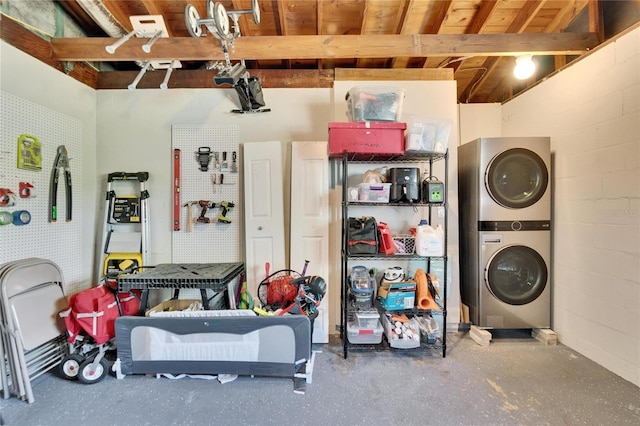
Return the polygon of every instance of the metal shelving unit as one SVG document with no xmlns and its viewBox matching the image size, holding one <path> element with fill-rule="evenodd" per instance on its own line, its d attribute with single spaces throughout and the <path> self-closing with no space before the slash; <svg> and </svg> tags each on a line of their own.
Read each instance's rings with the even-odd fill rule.
<svg viewBox="0 0 640 426">
<path fill-rule="evenodd" d="M 343 357 L 347 358 L 349 351 L 381 351 L 392 350 L 407 353 L 430 351 L 442 352 L 442 357 L 446 357 L 447 254 L 448 214 L 447 192 L 448 184 L 448 153 L 442 154 L 414 153 L 402 155 L 369 155 L 347 153 L 342 156 L 342 212 L 341 291 L 341 336 L 343 347 Z M 392 348 L 384 335 L 381 344 L 358 344 L 350 343 L 347 337 L 347 323 L 356 310 L 349 302 L 349 264 L 353 262 L 375 260 L 383 262 L 393 261 L 412 262 L 423 262 L 426 272 L 430 273 L 434 263 L 439 261 L 443 263 L 440 294 L 436 302 L 440 306 L 440 310 L 421 310 L 416 308 L 392 312 L 411 316 L 434 315 L 438 314 L 442 316 L 440 335 L 434 344 L 421 344 L 419 348 L 405 349 Z M 443 223 L 444 227 L 444 256 L 434 257 L 426 257 L 415 254 L 387 255 L 380 253 L 373 255 L 349 255 L 347 250 L 348 244 L 348 227 L 349 209 L 356 206 L 360 207 L 365 206 L 374 209 L 382 209 L 390 207 L 400 207 L 405 208 L 426 207 L 429 223 L 432 223 L 432 215 L 435 207 L 444 207 Z M 355 163 L 376 163 L 385 164 L 408 163 L 420 163 L 427 164 L 431 172 L 436 161 L 445 161 L 444 179 L 445 189 L 443 203 L 434 204 L 430 203 L 378 203 L 349 201 L 348 190 L 349 165 Z M 374 305 L 378 312 L 385 313 L 377 300 Z"/>
</svg>

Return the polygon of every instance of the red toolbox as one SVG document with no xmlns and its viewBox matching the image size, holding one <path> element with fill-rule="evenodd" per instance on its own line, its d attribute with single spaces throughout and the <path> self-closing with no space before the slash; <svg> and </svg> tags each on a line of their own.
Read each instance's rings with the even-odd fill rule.
<svg viewBox="0 0 640 426">
<path fill-rule="evenodd" d="M 341 157 L 346 152 L 358 154 L 387 154 L 400 155 L 404 154 L 405 148 L 405 139 L 404 134 L 406 127 L 406 123 L 394 122 L 330 122 L 328 126 L 329 130 L 328 153 L 330 158 Z"/>
</svg>

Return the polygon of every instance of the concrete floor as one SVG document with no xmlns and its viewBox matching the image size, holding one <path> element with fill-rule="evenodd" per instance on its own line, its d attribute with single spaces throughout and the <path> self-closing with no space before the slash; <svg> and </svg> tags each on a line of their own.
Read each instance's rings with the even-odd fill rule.
<svg viewBox="0 0 640 426">
<path fill-rule="evenodd" d="M 419 357 L 396 351 L 379 353 L 350 353 L 346 360 L 342 358 L 340 344 L 318 345 L 313 380 L 304 395 L 293 394 L 293 380 L 280 378 L 259 378 L 241 377 L 231 383 L 189 378 L 174 380 L 137 375 L 118 380 L 110 376 L 93 385 L 84 385 L 49 374 L 34 384 L 35 401 L 32 405 L 13 398 L 0 401 L 6 425 L 268 425 L 272 424 L 331 425 L 607 425 L 640 424 L 640 389 L 563 345 L 547 346 L 531 338 L 495 337 L 489 346 L 478 346 L 466 333 L 449 334 L 447 358 L 429 355 Z"/>
</svg>

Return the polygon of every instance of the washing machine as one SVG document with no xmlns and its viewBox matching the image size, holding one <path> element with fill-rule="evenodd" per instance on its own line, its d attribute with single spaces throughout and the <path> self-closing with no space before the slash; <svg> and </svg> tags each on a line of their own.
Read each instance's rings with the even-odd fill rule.
<svg viewBox="0 0 640 426">
<path fill-rule="evenodd" d="M 460 276 L 462 301 L 469 309 L 470 319 L 473 324 L 488 328 L 528 328 L 549 327 L 551 304 L 550 294 L 551 198 L 550 139 L 546 137 L 519 137 L 515 138 L 480 138 L 458 147 L 459 230 L 460 238 Z"/>
<path fill-rule="evenodd" d="M 479 232 L 479 268 L 476 275 L 480 278 L 477 290 L 477 307 L 473 323 L 482 328 L 502 329 L 547 328 L 551 327 L 550 244 L 550 221 L 536 221 L 518 222 L 515 226 L 520 228 L 519 232 L 512 230 L 513 223 L 508 221 L 483 222 L 484 231 Z"/>
</svg>

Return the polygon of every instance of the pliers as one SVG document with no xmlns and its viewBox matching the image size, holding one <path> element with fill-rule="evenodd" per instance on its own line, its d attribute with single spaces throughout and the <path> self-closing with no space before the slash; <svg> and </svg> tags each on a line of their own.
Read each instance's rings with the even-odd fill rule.
<svg viewBox="0 0 640 426">
<path fill-rule="evenodd" d="M 60 169 L 64 169 L 65 179 L 66 209 L 66 221 L 68 222 L 72 220 L 72 193 L 71 174 L 66 146 L 60 145 L 57 149 L 57 154 L 55 160 L 51 178 L 50 203 L 50 210 L 51 214 L 50 221 L 55 223 L 57 219 L 57 193 Z"/>
</svg>

